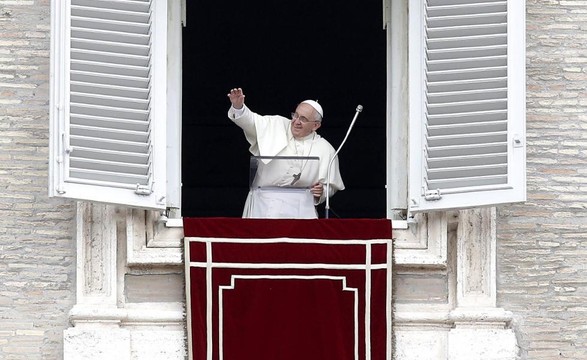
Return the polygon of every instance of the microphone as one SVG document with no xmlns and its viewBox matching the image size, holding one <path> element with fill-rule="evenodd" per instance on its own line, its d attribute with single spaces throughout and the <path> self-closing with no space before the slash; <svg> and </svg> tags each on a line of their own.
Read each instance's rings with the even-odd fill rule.
<svg viewBox="0 0 587 360">
<path fill-rule="evenodd" d="M 328 219 L 329 217 L 329 212 L 330 206 L 329 202 L 330 194 L 330 173 L 332 164 L 337 155 L 342 148 L 346 141 L 350 133 L 359 114 L 363 109 L 363 105 L 357 105 L 356 112 L 352 121 L 343 140 L 328 164 L 327 172 L 326 195 L 325 214 L 325 218 Z"/>
</svg>

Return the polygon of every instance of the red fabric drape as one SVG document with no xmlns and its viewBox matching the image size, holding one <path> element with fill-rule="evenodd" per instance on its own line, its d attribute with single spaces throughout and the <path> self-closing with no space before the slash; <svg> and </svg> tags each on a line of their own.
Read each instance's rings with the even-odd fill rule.
<svg viewBox="0 0 587 360">
<path fill-rule="evenodd" d="M 220 218 L 184 218 L 184 230 L 185 236 L 196 237 L 254 238 L 276 238 L 286 235 L 291 238 L 338 239 L 367 239 L 386 238 L 391 236 L 391 220 L 384 219 L 263 219 Z"/>
<path fill-rule="evenodd" d="M 191 354 L 193 359 L 254 360 L 338 360 L 387 359 L 390 342 L 389 325 L 390 317 L 391 225 L 390 220 L 274 220 L 219 218 L 203 219 L 184 219 L 186 258 L 189 268 L 186 274 L 190 323 Z"/>
</svg>

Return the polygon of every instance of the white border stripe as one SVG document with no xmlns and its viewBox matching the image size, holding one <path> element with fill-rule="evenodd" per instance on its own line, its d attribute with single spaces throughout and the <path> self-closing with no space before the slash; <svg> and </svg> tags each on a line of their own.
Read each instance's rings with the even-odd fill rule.
<svg viewBox="0 0 587 360">
<path fill-rule="evenodd" d="M 393 244 L 392 240 L 387 241 L 387 269 L 386 292 L 386 360 L 392 360 L 392 326 L 392 278 Z"/>
<path fill-rule="evenodd" d="M 191 264 L 185 261 L 184 268 L 185 268 L 186 286 L 186 304 L 187 330 L 188 338 L 187 336 L 188 350 L 189 360 L 193 360 L 193 343 L 192 338 L 193 334 L 192 327 L 192 314 L 191 310 L 192 306 L 191 291 Z M 190 242 L 185 240 L 184 247 L 184 255 L 188 260 L 190 252 Z"/>
<path fill-rule="evenodd" d="M 240 238 L 196 237 L 186 237 L 186 239 L 192 242 L 201 242 L 224 243 L 266 244 L 271 243 L 308 243 L 315 244 L 338 245 L 365 245 L 369 243 L 374 244 L 387 244 L 388 239 L 348 240 L 324 239 L 289 238 L 284 237 L 280 238 L 254 239 L 256 238 Z"/>
<path fill-rule="evenodd" d="M 219 360 L 223 360 L 223 293 L 224 290 L 233 290 L 235 287 L 236 279 L 248 280 L 265 279 L 269 279 L 271 280 L 278 279 L 311 280 L 334 280 L 342 282 L 342 291 L 352 291 L 354 299 L 354 312 L 353 316 L 354 322 L 354 354 L 355 360 L 359 360 L 359 346 L 358 335 L 359 331 L 358 326 L 358 308 L 359 304 L 358 299 L 358 288 L 347 287 L 346 276 L 311 275 L 231 275 L 231 280 L 230 285 L 219 286 L 218 295 L 219 322 L 218 326 L 219 346 Z"/>
<path fill-rule="evenodd" d="M 191 267 L 209 268 L 207 267 L 216 268 L 235 268 L 240 269 L 244 268 L 249 269 L 335 269 L 358 270 L 363 270 L 367 269 L 367 265 L 363 264 L 327 264 L 315 263 L 317 264 L 309 263 L 308 264 L 302 263 L 278 263 L 280 264 L 272 263 L 214 263 L 210 264 L 201 262 L 190 262 Z M 387 269 L 387 264 L 381 264 L 369 265 L 369 269 Z"/>
<path fill-rule="evenodd" d="M 355 291 L 354 298 L 355 298 L 354 309 L 355 317 L 354 315 L 355 333 L 354 339 L 355 341 L 354 348 L 354 352 L 355 360 L 359 360 L 359 342 L 358 335 L 359 331 L 358 327 L 359 321 L 359 306 L 358 291 Z M 346 281 L 344 285 L 346 286 Z"/>
<path fill-rule="evenodd" d="M 213 360 L 213 335 L 212 326 L 213 322 L 212 317 L 213 313 L 212 294 L 212 244 L 208 242 L 206 245 L 206 257 L 207 261 L 206 266 L 206 303 L 207 312 L 206 316 L 207 328 L 207 360 Z"/>
<path fill-rule="evenodd" d="M 371 295 L 372 288 L 371 269 L 371 265 L 372 251 L 371 244 L 366 244 L 365 275 L 365 359 L 370 360 L 371 358 Z"/>
</svg>

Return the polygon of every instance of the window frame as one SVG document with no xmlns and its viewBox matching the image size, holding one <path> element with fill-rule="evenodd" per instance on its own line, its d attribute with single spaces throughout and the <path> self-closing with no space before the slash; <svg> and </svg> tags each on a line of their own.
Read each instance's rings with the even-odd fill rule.
<svg viewBox="0 0 587 360">
<path fill-rule="evenodd" d="M 154 122 L 155 144 L 157 182 L 160 190 L 147 201 L 135 201 L 136 195 L 125 191 L 111 191 L 108 197 L 88 185 L 76 184 L 76 189 L 64 188 L 63 167 L 66 162 L 64 156 L 68 150 L 67 142 L 62 139 L 68 135 L 62 120 L 68 118 L 67 105 L 69 100 L 68 69 L 64 64 L 68 62 L 68 19 L 70 2 L 52 1 L 51 70 L 50 120 L 51 126 L 50 146 L 51 150 L 49 191 L 50 195 L 85 200 L 118 204 L 146 209 L 167 210 L 165 214 L 169 219 L 181 219 L 181 130 L 182 100 L 181 26 L 185 24 L 185 0 L 151 0 L 157 9 L 153 24 L 155 28 L 154 51 L 165 70 L 154 74 L 155 84 L 166 84 L 166 86 L 155 86 L 156 95 L 155 119 L 166 119 Z M 439 202 L 429 207 L 414 207 L 412 199 L 421 191 L 421 184 L 415 181 L 410 168 L 422 168 L 421 144 L 409 137 L 408 133 L 422 127 L 422 121 L 414 121 L 414 108 L 409 103 L 415 96 L 422 97 L 421 89 L 413 86 L 414 57 L 421 62 L 422 52 L 408 53 L 409 34 L 419 30 L 419 24 L 411 20 L 408 15 L 421 10 L 423 0 L 383 0 L 383 24 L 387 32 L 387 147 L 387 192 L 387 217 L 393 220 L 403 220 L 417 212 L 441 210 L 487 205 L 494 205 L 495 201 L 482 203 L 472 202 L 470 193 L 459 196 L 460 205 L 455 202 Z M 523 71 L 508 71 L 509 81 L 508 94 L 511 102 L 520 105 L 511 108 L 510 118 L 521 119 L 508 134 L 508 143 L 517 143 L 516 157 L 509 151 L 508 166 L 512 169 L 525 169 L 525 78 L 524 48 L 525 36 L 524 22 L 517 21 L 520 15 L 524 20 L 524 5 L 508 0 L 508 16 L 516 16 L 516 21 L 508 20 L 508 34 L 512 34 L 516 43 L 509 46 L 508 66 Z M 525 201 L 525 170 L 514 179 L 517 190 L 514 197 L 510 191 L 498 197 L 488 192 L 484 198 L 504 202 Z M 163 48 L 167 51 L 156 51 Z"/>
</svg>

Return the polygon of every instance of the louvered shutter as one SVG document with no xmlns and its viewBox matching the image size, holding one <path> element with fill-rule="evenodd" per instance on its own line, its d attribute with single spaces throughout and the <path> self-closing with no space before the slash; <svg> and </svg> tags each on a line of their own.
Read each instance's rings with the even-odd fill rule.
<svg viewBox="0 0 587 360">
<path fill-rule="evenodd" d="M 50 186 L 50 195 L 77 199 L 129 205 L 147 208 L 165 208 L 166 78 L 166 1 L 154 0 L 73 0 L 54 3 L 52 46 L 52 80 Z"/>
<path fill-rule="evenodd" d="M 411 212 L 482 206 L 525 201 L 525 21 L 523 0 L 410 0 L 409 51 L 410 125 L 410 184 L 409 205 Z"/>
</svg>

